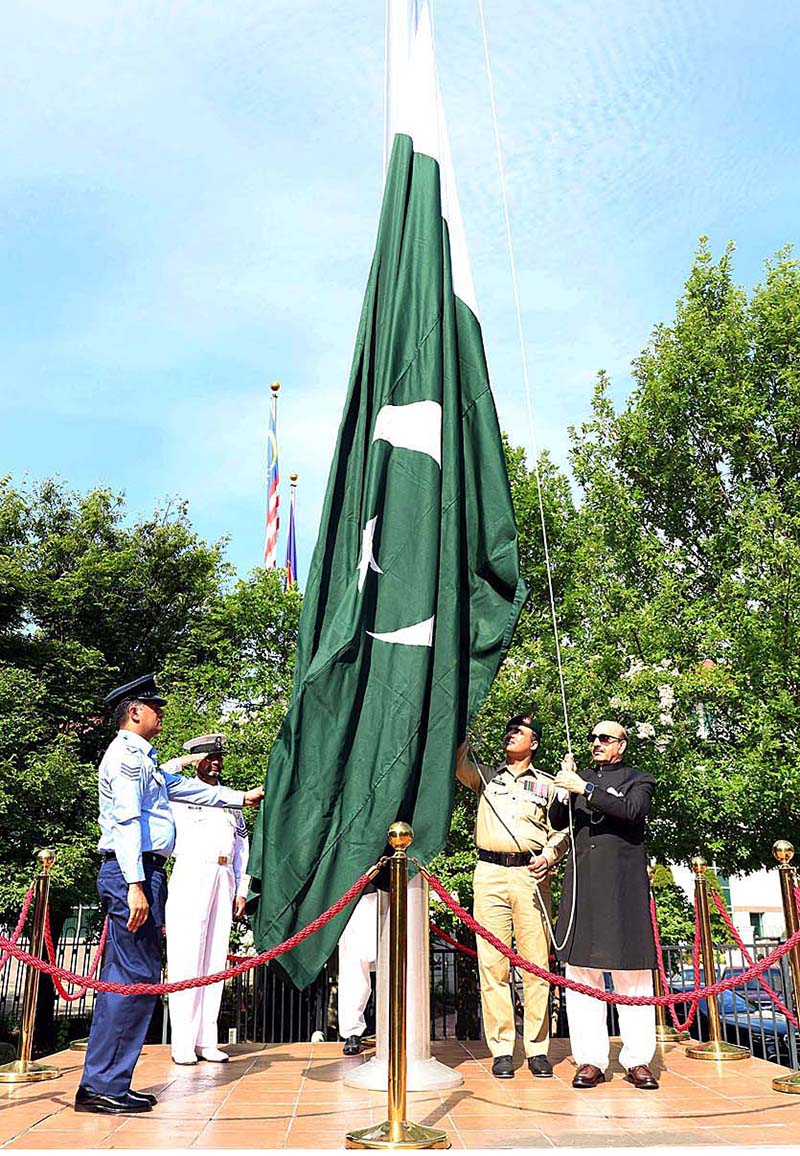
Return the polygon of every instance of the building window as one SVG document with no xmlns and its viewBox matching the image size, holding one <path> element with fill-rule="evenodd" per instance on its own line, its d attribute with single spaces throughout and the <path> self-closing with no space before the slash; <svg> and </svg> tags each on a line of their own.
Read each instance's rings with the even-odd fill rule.
<svg viewBox="0 0 800 1156">
<path fill-rule="evenodd" d="M 763 937 L 763 913 L 750 911 L 749 916 L 754 939 Z"/>
<path fill-rule="evenodd" d="M 718 873 L 717 880 L 719 885 L 721 896 L 729 912 L 732 910 L 731 899 L 730 878 L 726 876 Z"/>
</svg>

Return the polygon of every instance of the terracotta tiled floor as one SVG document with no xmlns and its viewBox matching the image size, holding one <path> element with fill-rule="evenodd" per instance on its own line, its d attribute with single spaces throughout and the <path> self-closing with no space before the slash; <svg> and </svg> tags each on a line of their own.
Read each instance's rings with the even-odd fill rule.
<svg viewBox="0 0 800 1156">
<path fill-rule="evenodd" d="M 56 1080 L 19 1086 L 0 1085 L 0 1147 L 11 1149 L 218 1149 L 343 1148 L 346 1132 L 387 1118 L 386 1094 L 348 1089 L 341 1083 L 344 1072 L 364 1059 L 344 1059 L 337 1043 L 233 1047 L 229 1065 L 200 1064 L 189 1069 L 173 1066 L 166 1046 L 146 1047 L 136 1071 L 135 1087 L 157 1093 L 160 1104 L 149 1114 L 119 1119 L 73 1112 L 71 1104 L 82 1066 L 82 1054 L 66 1051 L 50 1058 L 64 1073 Z M 554 1041 L 551 1054 L 556 1066 L 554 1080 L 536 1080 L 523 1067 L 513 1080 L 493 1080 L 485 1045 L 452 1041 L 433 1045 L 434 1055 L 463 1074 L 464 1086 L 449 1093 L 409 1094 L 407 1117 L 415 1122 L 445 1129 L 453 1148 L 644 1147 L 663 1145 L 771 1146 L 800 1144 L 800 1097 L 772 1092 L 771 1079 L 787 1071 L 756 1059 L 722 1065 L 687 1059 L 681 1047 L 666 1048 L 661 1056 L 661 1090 L 639 1093 L 625 1082 L 617 1062 L 611 1062 L 611 1079 L 601 1088 L 577 1092 L 570 1087 L 573 1070 L 566 1041 Z"/>
</svg>

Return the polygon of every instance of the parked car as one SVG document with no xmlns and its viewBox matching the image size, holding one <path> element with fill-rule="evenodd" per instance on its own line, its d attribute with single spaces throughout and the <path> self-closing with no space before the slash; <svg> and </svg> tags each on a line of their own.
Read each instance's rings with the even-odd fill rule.
<svg viewBox="0 0 800 1156">
<path fill-rule="evenodd" d="M 729 1042 L 748 1047 L 753 1055 L 783 1064 L 790 1062 L 789 1033 L 793 1032 L 796 1044 L 800 1047 L 800 1034 L 776 1008 L 769 996 L 755 978 L 740 986 L 724 991 L 717 997 L 723 1036 Z M 689 965 L 682 968 L 670 977 L 670 989 L 674 992 L 695 990 L 694 966 Z M 700 999 L 693 1033 L 702 1038 L 708 1038 L 708 1007 L 706 999 Z M 779 968 L 771 967 L 763 974 L 766 981 L 785 1003 L 783 977 Z M 743 974 L 745 967 L 724 967 L 720 975 L 720 979 Z M 691 1005 L 687 1002 L 675 1004 L 677 1016 L 684 1019 Z M 704 986 L 704 974 L 701 968 L 700 986 Z"/>
</svg>

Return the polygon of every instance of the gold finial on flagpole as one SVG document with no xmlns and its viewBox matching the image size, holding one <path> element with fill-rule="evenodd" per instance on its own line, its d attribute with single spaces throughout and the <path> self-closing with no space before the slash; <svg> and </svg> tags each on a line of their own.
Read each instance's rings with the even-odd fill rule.
<svg viewBox="0 0 800 1156">
<path fill-rule="evenodd" d="M 292 472 L 289 476 L 291 485 L 296 485 L 299 476 L 297 472 Z"/>
<path fill-rule="evenodd" d="M 276 397 L 281 388 L 281 382 L 276 380 L 270 384 L 270 389 Z"/>
</svg>

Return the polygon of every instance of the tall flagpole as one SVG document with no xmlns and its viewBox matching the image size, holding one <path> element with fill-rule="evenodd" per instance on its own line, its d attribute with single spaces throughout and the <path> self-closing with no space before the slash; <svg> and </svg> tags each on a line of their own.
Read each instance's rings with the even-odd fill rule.
<svg viewBox="0 0 800 1156">
<path fill-rule="evenodd" d="M 406 1053 L 408 1091 L 446 1089 L 461 1086 L 463 1077 L 430 1055 L 429 886 L 419 872 L 407 883 L 407 951 L 408 955 Z M 384 174 L 385 178 L 404 93 L 408 87 L 407 76 L 411 52 L 419 21 L 417 0 L 386 0 L 386 67 L 384 123 Z M 381 892 L 377 915 L 376 1034 L 376 1053 L 372 1059 L 347 1072 L 343 1080 L 347 1086 L 381 1090 L 387 1088 L 389 1076 L 390 936 L 389 896 Z"/>
<path fill-rule="evenodd" d="M 290 477 L 290 499 L 289 524 L 286 547 L 286 560 L 285 565 L 286 573 L 284 585 L 285 590 L 298 585 L 296 538 L 296 495 L 298 476 L 298 472 L 291 472 Z"/>
<path fill-rule="evenodd" d="M 265 532 L 264 569 L 277 569 L 277 554 L 278 532 L 280 523 L 279 514 L 279 461 L 277 437 L 277 399 L 281 386 L 279 381 L 275 381 L 270 384 L 271 397 L 269 425 L 267 443 L 267 507 Z"/>
</svg>

